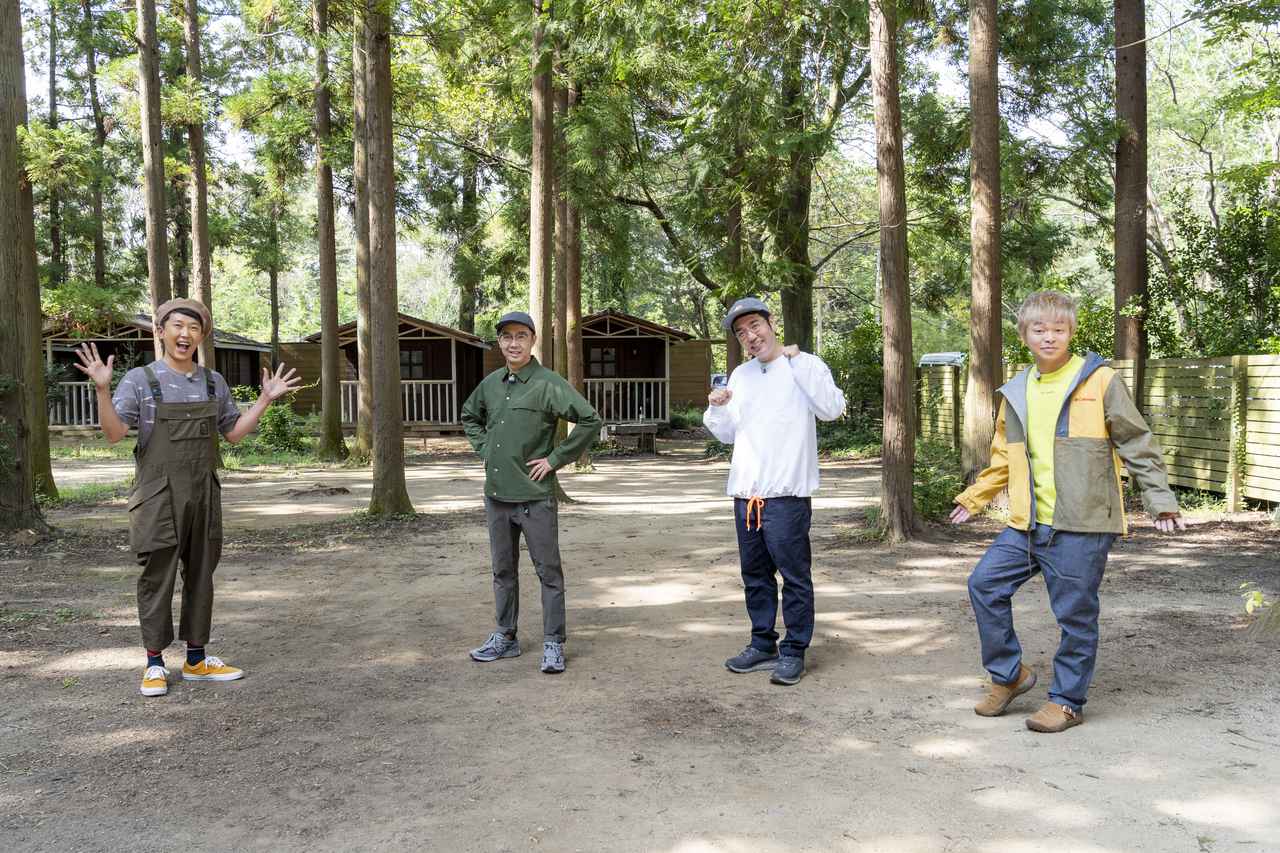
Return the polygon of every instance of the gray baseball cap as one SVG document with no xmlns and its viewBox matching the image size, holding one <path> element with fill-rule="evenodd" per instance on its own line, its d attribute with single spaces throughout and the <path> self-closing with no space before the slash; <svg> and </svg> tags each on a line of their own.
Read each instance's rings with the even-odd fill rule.
<svg viewBox="0 0 1280 853">
<path fill-rule="evenodd" d="M 519 323 L 527 327 L 536 334 L 536 329 L 533 319 L 528 313 L 521 311 L 513 311 L 505 314 L 499 319 L 496 325 L 496 331 L 500 333 L 504 326 L 510 323 Z"/>
<path fill-rule="evenodd" d="M 743 315 L 755 313 L 767 317 L 771 317 L 771 312 L 762 300 L 752 297 L 746 297 L 736 301 L 731 307 L 722 324 L 724 331 L 732 333 L 734 322 Z"/>
</svg>

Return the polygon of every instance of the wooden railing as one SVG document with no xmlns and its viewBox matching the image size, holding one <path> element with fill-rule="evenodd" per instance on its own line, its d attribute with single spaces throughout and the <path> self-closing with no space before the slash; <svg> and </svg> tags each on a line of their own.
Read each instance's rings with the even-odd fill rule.
<svg viewBox="0 0 1280 853">
<path fill-rule="evenodd" d="M 455 424 L 460 422 L 453 381 L 448 380 L 401 380 L 402 415 L 404 424 Z M 341 392 L 343 424 L 351 425 L 355 423 L 358 410 L 358 381 L 343 381 Z"/>
<path fill-rule="evenodd" d="M 1192 359 L 1155 359 L 1145 362 L 1143 413 L 1162 448 L 1171 484 L 1224 494 L 1232 508 L 1238 508 L 1243 497 L 1280 503 L 1280 356 L 1256 355 Z M 959 446 L 963 428 L 963 405 L 966 370 L 952 366 L 928 366 L 917 369 L 917 431 L 922 437 Z M 1133 364 L 1117 359 L 1110 363 L 1132 389 Z M 1016 368 L 1009 365 L 1004 373 L 1010 377 Z"/>
<path fill-rule="evenodd" d="M 92 382 L 60 382 L 50 401 L 49 422 L 50 426 L 65 427 L 99 427 L 99 423 L 96 391 Z"/>
<path fill-rule="evenodd" d="M 584 381 L 587 399 L 606 423 L 666 422 L 669 418 L 669 380 L 656 378 L 639 379 L 588 379 Z"/>
</svg>

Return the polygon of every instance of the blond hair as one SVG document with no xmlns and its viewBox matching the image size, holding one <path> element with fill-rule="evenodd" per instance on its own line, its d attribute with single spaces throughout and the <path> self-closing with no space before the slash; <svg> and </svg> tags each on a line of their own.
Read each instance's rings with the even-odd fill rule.
<svg viewBox="0 0 1280 853">
<path fill-rule="evenodd" d="M 1029 326 L 1036 322 L 1051 321 L 1067 321 L 1073 334 L 1077 326 L 1077 308 L 1074 298 L 1060 291 L 1046 290 L 1031 293 L 1024 299 L 1017 312 L 1017 329 L 1020 337 L 1024 337 Z"/>
</svg>

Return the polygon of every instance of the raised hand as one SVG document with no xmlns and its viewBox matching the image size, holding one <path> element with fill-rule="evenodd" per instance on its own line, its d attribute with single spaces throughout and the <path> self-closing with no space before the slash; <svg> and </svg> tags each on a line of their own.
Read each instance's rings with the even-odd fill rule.
<svg viewBox="0 0 1280 853">
<path fill-rule="evenodd" d="M 296 375 L 296 369 L 290 369 L 285 374 L 285 363 L 280 363 L 273 375 L 266 366 L 262 368 L 262 386 L 261 395 L 272 402 L 295 390 L 302 383 L 302 378 Z"/>
<path fill-rule="evenodd" d="M 717 388 L 709 393 L 708 398 L 710 406 L 723 406 L 727 404 L 731 398 L 732 392 L 726 388 Z"/>
<path fill-rule="evenodd" d="M 100 389 L 109 389 L 113 373 L 114 356 L 109 356 L 105 363 L 101 359 L 94 343 L 90 342 L 82 344 L 75 352 L 80 361 L 73 365 L 83 373 Z"/>
</svg>

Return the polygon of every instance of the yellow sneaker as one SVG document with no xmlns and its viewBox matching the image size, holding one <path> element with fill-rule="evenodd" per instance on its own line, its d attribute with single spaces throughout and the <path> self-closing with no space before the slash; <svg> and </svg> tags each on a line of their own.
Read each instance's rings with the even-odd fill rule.
<svg viewBox="0 0 1280 853">
<path fill-rule="evenodd" d="M 154 665 L 146 668 L 141 682 L 140 693 L 144 696 L 162 696 L 168 693 L 167 677 L 170 673 L 164 666 Z"/>
<path fill-rule="evenodd" d="M 194 666 L 188 663 L 184 663 L 183 670 L 183 679 L 187 681 L 229 681 L 241 679 L 244 674 L 242 670 L 225 664 L 222 660 L 214 656 L 206 656 L 203 660 Z"/>
</svg>

